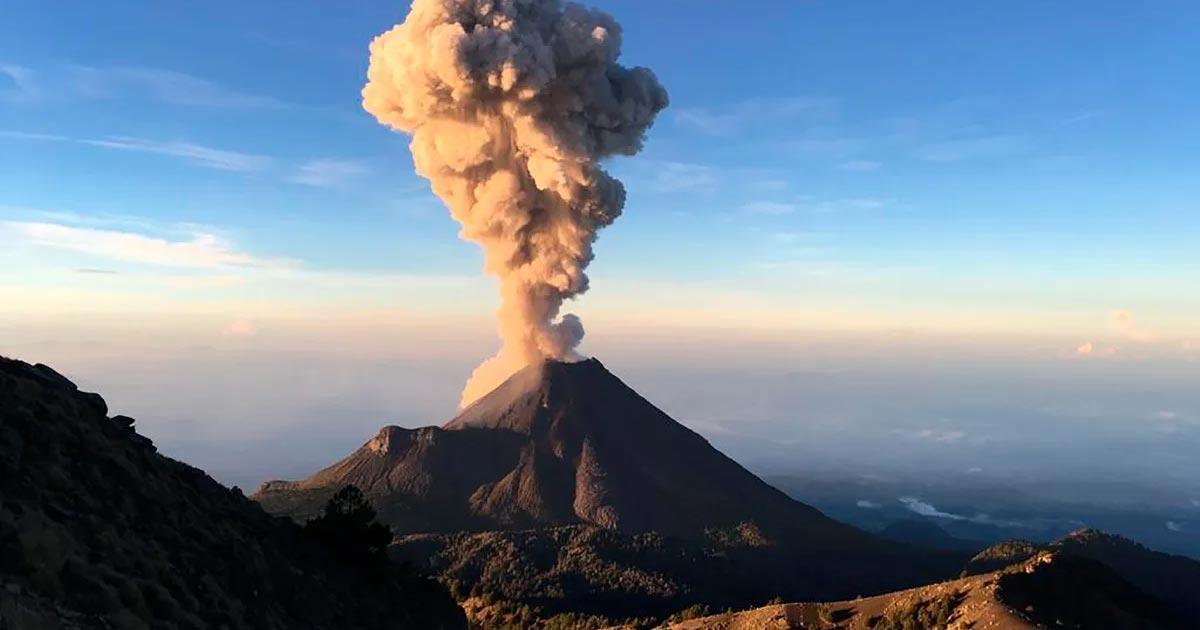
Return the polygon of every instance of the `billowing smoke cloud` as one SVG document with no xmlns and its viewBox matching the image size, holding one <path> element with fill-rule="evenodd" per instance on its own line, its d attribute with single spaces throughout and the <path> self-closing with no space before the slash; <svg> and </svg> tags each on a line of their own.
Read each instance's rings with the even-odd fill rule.
<svg viewBox="0 0 1200 630">
<path fill-rule="evenodd" d="M 502 349 L 477 368 L 462 393 L 464 406 L 491 390 L 515 370 L 544 358 L 573 360 L 584 330 L 577 316 L 559 313 L 564 301 L 587 291 L 586 273 L 597 231 L 615 221 L 626 200 L 623 186 L 599 167 L 599 160 L 617 154 L 632 155 L 641 149 L 645 131 L 667 103 L 667 93 L 649 69 L 617 66 L 621 40 L 621 27 L 608 15 L 557 0 L 415 0 L 406 20 L 372 41 L 368 81 L 363 91 L 363 107 L 388 127 L 412 134 L 411 148 L 417 172 L 427 178 L 461 227 L 460 237 L 479 243 L 485 252 L 485 269 L 500 279 L 501 306 L 497 312 Z"/>
</svg>

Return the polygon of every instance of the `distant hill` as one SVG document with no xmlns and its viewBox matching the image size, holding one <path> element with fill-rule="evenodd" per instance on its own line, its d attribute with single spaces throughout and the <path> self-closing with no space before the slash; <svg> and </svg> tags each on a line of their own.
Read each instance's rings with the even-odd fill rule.
<svg viewBox="0 0 1200 630">
<path fill-rule="evenodd" d="M 595 359 L 575 363 L 547 362 L 524 369 L 443 426 L 414 429 L 386 427 L 350 456 L 304 480 L 266 482 L 254 496 L 270 511 L 304 520 L 335 490 L 350 483 L 364 490 L 386 522 L 400 534 L 395 552 L 460 589 L 460 596 L 488 593 L 554 608 L 564 602 L 605 601 L 630 612 L 660 612 L 684 600 L 745 605 L 776 597 L 833 597 L 883 592 L 955 575 L 968 555 L 933 551 L 883 539 L 841 523 L 771 487 L 630 389 Z M 580 553 L 564 566 L 561 549 L 552 539 Z"/>
<path fill-rule="evenodd" d="M 912 518 L 895 520 L 878 532 L 879 536 L 889 540 L 942 550 L 975 552 L 986 547 L 987 543 L 963 539 L 953 536 L 937 524 L 927 520 Z"/>
<path fill-rule="evenodd" d="M 673 612 L 697 604 L 726 607 L 766 602 L 776 595 L 770 581 L 751 576 L 734 560 L 694 542 L 653 533 L 627 533 L 590 526 L 576 525 L 528 530 L 448 534 L 416 534 L 398 537 L 390 549 L 393 558 L 440 576 L 477 622 L 491 620 L 493 625 L 529 626 L 534 619 L 569 613 L 597 617 L 613 622 L 640 617 L 664 618 Z M 528 607 L 524 616 L 505 617 Z"/>
<path fill-rule="evenodd" d="M 772 605 L 745 611 L 704 616 L 688 611 L 691 618 L 667 625 L 673 630 L 738 630 L 871 628 L 875 630 L 903 630 L 927 628 L 999 628 L 1015 630 L 1056 627 L 1083 630 L 1182 630 L 1187 627 L 1156 601 L 1103 565 L 1087 559 L 1062 553 L 1040 552 L 1033 557 L 1002 570 L 874 597 L 826 603 L 797 603 Z"/>
<path fill-rule="evenodd" d="M 169 629 L 227 628 L 231 629 L 465 628 L 464 614 L 440 586 L 423 578 L 367 574 L 306 537 L 295 523 L 270 516 L 238 491 L 226 489 L 199 470 L 160 455 L 148 439 L 137 434 L 129 417 L 107 417 L 107 407 L 100 395 L 85 393 L 49 367 L 0 358 L 0 628 L 19 630 L 40 628 Z"/>
<path fill-rule="evenodd" d="M 1044 551 L 1085 558 L 1104 564 L 1135 586 L 1157 599 L 1182 618 L 1200 628 L 1200 562 L 1190 558 L 1153 551 L 1132 540 L 1092 529 L 1081 529 L 1047 545 L 1040 545 L 1026 541 L 1006 541 L 983 550 L 967 564 L 964 574 L 982 573 L 1023 560 Z"/>
</svg>

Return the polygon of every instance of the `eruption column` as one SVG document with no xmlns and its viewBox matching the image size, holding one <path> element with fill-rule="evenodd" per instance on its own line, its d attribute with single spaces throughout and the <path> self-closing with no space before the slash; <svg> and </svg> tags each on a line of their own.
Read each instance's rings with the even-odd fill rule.
<svg viewBox="0 0 1200 630">
<path fill-rule="evenodd" d="M 461 226 L 460 237 L 478 243 L 485 252 L 485 270 L 499 278 L 501 302 L 497 314 L 502 345 L 498 353 L 477 367 L 461 395 L 463 407 L 484 395 L 522 366 L 544 359 L 573 360 L 584 330 L 577 316 L 559 313 L 564 301 L 587 291 L 586 269 L 597 232 L 620 216 L 626 196 L 622 184 L 600 168 L 599 161 L 607 156 L 636 154 L 657 113 L 668 104 L 667 93 L 649 69 L 618 66 L 621 32 L 619 25 L 604 13 L 556 0 L 414 0 L 406 20 L 372 41 L 367 83 L 362 92 L 364 108 L 386 126 L 412 135 L 411 148 L 417 172 L 426 178 Z"/>
</svg>

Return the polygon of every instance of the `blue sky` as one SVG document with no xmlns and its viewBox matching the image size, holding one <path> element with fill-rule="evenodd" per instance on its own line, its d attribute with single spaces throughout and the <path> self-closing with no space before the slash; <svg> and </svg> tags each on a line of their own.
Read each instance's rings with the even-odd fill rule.
<svg viewBox="0 0 1200 630">
<path fill-rule="evenodd" d="M 856 2 L 771 0 L 733 9 L 728 1 L 596 2 L 625 26 L 623 63 L 651 67 L 672 95 L 642 154 L 609 164 L 630 191 L 625 215 L 600 235 L 590 291 L 577 306 L 590 330 L 585 350 L 610 353 L 651 383 L 689 351 L 695 363 L 770 354 L 772 362 L 803 364 L 810 335 L 835 334 L 839 366 L 904 373 L 902 357 L 947 356 L 1003 371 L 1021 365 L 1076 374 L 1079 391 L 1099 370 L 1141 392 L 1150 374 L 1195 374 L 1200 348 L 1199 176 L 1200 107 L 1200 7 L 1188 2 Z M 405 2 L 56 2 L 7 2 L 0 30 L 0 318 L 0 352 L 58 360 L 97 386 L 118 390 L 125 404 L 173 418 L 182 413 L 111 370 L 113 363 L 144 360 L 134 372 L 145 377 L 165 354 L 183 365 L 204 347 L 286 359 L 317 344 L 375 353 L 385 338 L 412 356 L 444 360 L 445 388 L 410 392 L 429 413 L 446 408 L 471 363 L 491 353 L 494 292 L 474 245 L 457 240 L 456 227 L 413 170 L 406 139 L 380 126 L 358 106 L 370 39 L 405 17 Z M 1199 402 L 1161 382 L 1164 401 L 1127 414 L 1183 426 L 1195 440 Z M 282 409 L 228 410 L 286 426 Z M 212 376 L 196 364 L 176 372 L 173 383 Z M 679 343 L 662 353 L 634 351 L 664 337 Z M 733 411 L 717 420 L 750 430 Z M 160 437 L 179 437 L 182 425 L 163 426 Z M 374 412 L 400 402 L 382 395 Z M 910 434 L 933 430 L 914 419 Z M 958 436 L 944 427 L 925 435 Z"/>
</svg>

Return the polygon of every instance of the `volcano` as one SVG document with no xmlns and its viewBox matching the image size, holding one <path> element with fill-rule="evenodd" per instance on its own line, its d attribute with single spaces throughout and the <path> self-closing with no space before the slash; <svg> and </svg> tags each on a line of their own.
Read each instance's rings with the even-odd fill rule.
<svg viewBox="0 0 1200 630">
<path fill-rule="evenodd" d="M 332 494 L 346 485 L 356 485 L 371 499 L 380 517 L 397 535 L 392 555 L 439 578 L 459 594 L 489 592 L 509 601 L 530 602 L 542 608 L 638 615 L 669 613 L 691 604 L 739 607 L 777 597 L 793 599 L 838 598 L 905 588 L 956 575 L 967 557 L 885 540 L 834 520 L 770 486 L 631 389 L 594 358 L 574 363 L 547 361 L 524 368 L 441 427 L 407 429 L 389 425 L 351 455 L 305 480 L 265 482 L 254 496 L 268 511 L 302 521 L 315 515 Z"/>
<path fill-rule="evenodd" d="M 268 509 L 302 518 L 312 515 L 329 495 L 345 485 L 356 485 L 374 501 L 382 519 L 401 532 L 435 532 L 508 529 L 581 524 L 632 532 L 651 531 L 691 538 L 709 536 L 717 532 L 752 538 L 775 539 L 801 531 L 816 541 L 854 543 L 869 537 L 774 489 L 712 446 L 701 436 L 671 418 L 618 379 L 595 358 L 573 363 L 549 361 L 526 367 L 443 426 L 412 429 L 388 426 L 347 458 L 300 482 L 275 481 L 264 484 L 256 496 Z"/>
<path fill-rule="evenodd" d="M 329 496 L 346 485 L 356 485 L 373 501 L 381 519 L 399 535 L 521 530 L 565 526 L 586 526 L 630 534 L 652 532 L 672 538 L 744 549 L 785 549 L 789 556 L 855 558 L 857 566 L 900 563 L 912 569 L 962 565 L 960 561 L 882 539 L 832 519 L 767 484 L 631 389 L 595 358 L 572 363 L 547 361 L 522 369 L 443 426 L 412 429 L 388 426 L 348 457 L 302 481 L 273 481 L 263 484 L 254 496 L 268 511 L 304 520 L 316 514 Z M 922 578 L 941 577 L 938 570 L 905 570 Z"/>
</svg>

